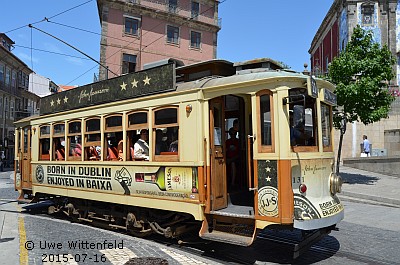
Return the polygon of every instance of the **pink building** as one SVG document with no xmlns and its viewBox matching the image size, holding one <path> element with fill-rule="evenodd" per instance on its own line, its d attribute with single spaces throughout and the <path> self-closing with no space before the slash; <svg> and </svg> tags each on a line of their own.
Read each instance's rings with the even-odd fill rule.
<svg viewBox="0 0 400 265">
<path fill-rule="evenodd" d="M 220 29 L 220 20 L 218 16 L 218 0 L 97 0 L 102 32 L 100 58 L 100 62 L 109 69 L 108 78 L 127 73 L 142 70 L 145 64 L 169 58 L 173 58 L 181 61 L 186 65 L 216 58 L 217 42 L 217 33 Z M 105 80 L 107 71 L 104 67 L 100 67 L 99 80 Z"/>
</svg>

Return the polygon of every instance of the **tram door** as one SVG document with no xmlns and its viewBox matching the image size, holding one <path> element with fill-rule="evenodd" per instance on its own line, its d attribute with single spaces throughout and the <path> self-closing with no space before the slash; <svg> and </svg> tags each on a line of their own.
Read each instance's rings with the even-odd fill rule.
<svg viewBox="0 0 400 265">
<path fill-rule="evenodd" d="M 225 136 L 224 121 L 224 103 L 223 98 L 215 98 L 210 101 L 210 140 L 211 146 L 210 150 L 211 168 L 211 195 L 212 201 L 211 206 L 211 210 L 217 210 L 222 209 L 227 207 L 227 192 L 226 169 L 224 151 Z"/>
<path fill-rule="evenodd" d="M 23 128 L 23 138 L 21 144 L 22 157 L 21 155 L 20 158 L 20 162 L 21 178 L 22 188 L 25 189 L 32 189 L 31 166 L 31 128 L 32 127 L 28 126 Z"/>
</svg>

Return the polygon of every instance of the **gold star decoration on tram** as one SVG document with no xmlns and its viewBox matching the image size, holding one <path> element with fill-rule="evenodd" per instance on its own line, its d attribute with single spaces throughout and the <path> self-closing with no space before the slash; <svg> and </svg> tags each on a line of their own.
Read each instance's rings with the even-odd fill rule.
<svg viewBox="0 0 400 265">
<path fill-rule="evenodd" d="M 65 104 L 66 103 L 68 102 L 68 97 L 65 96 L 63 100 Z"/>
<path fill-rule="evenodd" d="M 151 85 L 150 84 L 151 77 L 150 79 L 147 75 L 146 77 L 143 81 L 145 86 L 147 83 L 147 85 Z"/>
<path fill-rule="evenodd" d="M 53 99 L 50 103 L 52 107 L 53 105 L 54 107 L 54 103 L 55 103 Z"/>
<path fill-rule="evenodd" d="M 124 90 L 126 90 L 126 87 L 127 85 L 124 81 L 121 86 L 120 84 L 121 90 L 121 91 Z"/>
<path fill-rule="evenodd" d="M 271 172 L 271 168 L 269 167 L 267 167 L 265 168 L 266 172 Z"/>
<path fill-rule="evenodd" d="M 60 105 L 61 104 L 61 100 L 58 98 L 57 100 L 57 104 Z"/>
<path fill-rule="evenodd" d="M 135 78 L 131 83 L 132 84 L 132 88 L 136 87 L 137 89 L 138 82 Z"/>
<path fill-rule="evenodd" d="M 267 176 L 266 179 L 266 181 L 270 182 L 271 181 L 271 177 Z"/>
</svg>

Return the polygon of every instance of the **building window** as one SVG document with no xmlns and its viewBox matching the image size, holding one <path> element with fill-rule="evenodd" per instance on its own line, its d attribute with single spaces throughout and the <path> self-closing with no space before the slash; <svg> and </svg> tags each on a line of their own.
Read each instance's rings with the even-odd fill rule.
<svg viewBox="0 0 400 265">
<path fill-rule="evenodd" d="M 190 42 L 190 46 L 191 48 L 195 48 L 200 49 L 201 41 L 201 33 L 195 31 L 191 31 Z"/>
<path fill-rule="evenodd" d="M 4 83 L 4 65 L 0 64 L 0 88 Z"/>
<path fill-rule="evenodd" d="M 123 54 L 122 70 L 122 74 L 130 73 L 135 72 L 136 64 L 136 55 L 127 54 Z"/>
<path fill-rule="evenodd" d="M 179 44 L 179 27 L 178 27 L 167 25 L 167 42 L 175 44 Z"/>
<path fill-rule="evenodd" d="M 16 82 L 17 77 L 17 73 L 14 71 L 12 71 L 12 80 L 11 82 L 12 88 L 17 88 L 17 80 Z"/>
<path fill-rule="evenodd" d="M 125 27 L 125 31 L 123 31 L 127 34 L 134 35 L 138 36 L 139 34 L 138 35 L 139 24 L 139 20 L 134 18 L 128 17 L 124 17 Z"/>
<path fill-rule="evenodd" d="M 191 18 L 193 19 L 197 19 L 198 15 L 199 17 L 200 9 L 200 4 L 198 2 L 192 1 L 191 4 Z"/>
<path fill-rule="evenodd" d="M 10 119 L 14 119 L 14 111 L 15 103 L 12 99 L 10 102 Z"/>
<path fill-rule="evenodd" d="M 9 107 L 8 98 L 6 97 L 4 101 L 4 112 L 5 118 L 8 118 L 9 116 Z"/>
<path fill-rule="evenodd" d="M 372 26 L 374 23 L 373 19 L 374 11 L 374 5 L 372 4 L 365 4 L 361 6 L 362 20 L 362 25 L 365 26 Z"/>
<path fill-rule="evenodd" d="M 11 83 L 11 70 L 8 68 L 6 68 L 5 84 L 7 88 L 8 87 L 9 87 Z"/>
<path fill-rule="evenodd" d="M 168 11 L 172 13 L 176 13 L 177 11 L 177 0 L 168 0 Z"/>
</svg>

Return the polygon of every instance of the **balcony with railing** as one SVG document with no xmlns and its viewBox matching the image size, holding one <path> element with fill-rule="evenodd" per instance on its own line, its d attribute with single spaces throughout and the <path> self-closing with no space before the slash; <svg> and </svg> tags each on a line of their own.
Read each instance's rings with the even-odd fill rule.
<svg viewBox="0 0 400 265">
<path fill-rule="evenodd" d="M 202 8 L 199 12 L 189 7 L 191 6 L 185 6 L 174 4 L 174 1 L 164 0 L 125 0 L 126 3 L 136 5 L 141 5 L 141 6 L 172 14 L 176 14 L 177 15 L 185 18 L 188 20 L 193 20 L 198 21 L 216 26 L 221 28 L 221 22 L 222 22 L 221 18 L 214 17 L 214 8 L 210 6 L 202 6 Z"/>
</svg>

